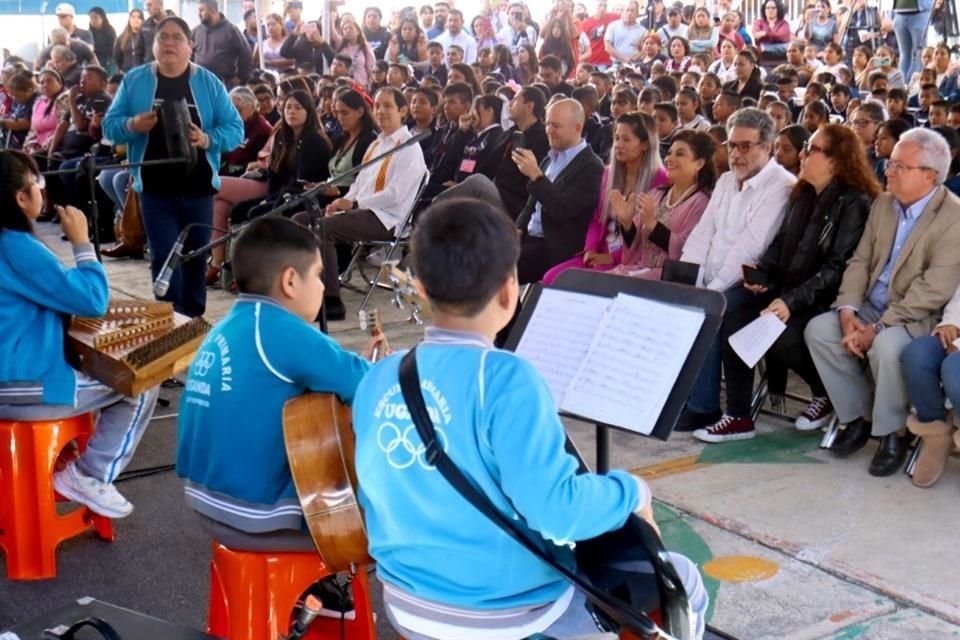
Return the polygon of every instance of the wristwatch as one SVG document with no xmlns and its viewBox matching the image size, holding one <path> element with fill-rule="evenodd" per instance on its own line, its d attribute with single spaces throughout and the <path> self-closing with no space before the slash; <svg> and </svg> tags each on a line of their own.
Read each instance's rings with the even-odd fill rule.
<svg viewBox="0 0 960 640">
<path fill-rule="evenodd" d="M 889 327 L 881 320 L 879 320 L 873 323 L 872 327 L 877 335 L 886 328 Z"/>
</svg>

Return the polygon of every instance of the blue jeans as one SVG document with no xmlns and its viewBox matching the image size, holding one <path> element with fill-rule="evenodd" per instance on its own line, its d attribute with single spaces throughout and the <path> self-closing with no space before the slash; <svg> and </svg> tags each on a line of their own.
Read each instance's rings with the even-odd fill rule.
<svg viewBox="0 0 960 640">
<path fill-rule="evenodd" d="M 901 364 L 910 400 L 916 409 L 918 419 L 922 422 L 945 420 L 946 414 L 944 394 L 956 409 L 960 409 L 960 351 L 948 355 L 937 336 L 925 336 L 912 341 L 901 354 Z"/>
<path fill-rule="evenodd" d="M 129 179 L 129 170 L 125 169 L 111 169 L 101 171 L 97 179 L 101 188 L 115 206 L 115 212 L 122 212 L 123 205 L 126 195 L 126 191 Z"/>
<path fill-rule="evenodd" d="M 918 13 L 906 14 L 898 13 L 894 15 L 894 30 L 900 54 L 900 69 L 907 82 L 914 71 L 918 72 L 922 69 L 920 55 L 926 42 L 926 32 L 929 25 L 930 11 L 923 11 Z"/>
<path fill-rule="evenodd" d="M 722 345 L 726 344 L 730 334 L 721 329 L 711 345 L 706 359 L 695 382 L 687 402 L 687 408 L 698 413 L 712 413 L 720 410 L 720 397 L 722 358 Z M 739 285 L 724 292 L 726 303 L 725 315 L 734 312 L 756 300 L 756 296 Z"/>
<path fill-rule="evenodd" d="M 156 280 L 181 231 L 187 224 L 196 223 L 208 226 L 192 228 L 188 234 L 184 248 L 185 252 L 201 247 L 210 241 L 213 212 L 213 195 L 196 197 L 164 196 L 152 193 L 141 193 L 141 200 L 143 223 L 150 247 L 152 279 Z M 173 303 L 176 311 L 191 317 L 201 316 L 205 311 L 206 289 L 206 261 L 199 257 L 182 264 L 174 271 L 167 294 L 161 299 Z"/>
</svg>

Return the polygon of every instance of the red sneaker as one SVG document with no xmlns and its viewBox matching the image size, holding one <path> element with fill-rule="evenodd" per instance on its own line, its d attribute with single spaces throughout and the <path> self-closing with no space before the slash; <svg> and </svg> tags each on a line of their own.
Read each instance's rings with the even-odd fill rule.
<svg viewBox="0 0 960 640">
<path fill-rule="evenodd" d="M 799 431 L 811 431 L 819 429 L 825 425 L 832 419 L 834 412 L 832 404 L 828 397 L 815 397 L 799 417 L 795 420 L 795 428 Z"/>
<path fill-rule="evenodd" d="M 753 420 L 748 417 L 736 417 L 724 415 L 720 420 L 707 428 L 699 429 L 693 432 L 694 437 L 704 442 L 711 443 L 750 439 L 754 437 L 756 433 Z"/>
</svg>

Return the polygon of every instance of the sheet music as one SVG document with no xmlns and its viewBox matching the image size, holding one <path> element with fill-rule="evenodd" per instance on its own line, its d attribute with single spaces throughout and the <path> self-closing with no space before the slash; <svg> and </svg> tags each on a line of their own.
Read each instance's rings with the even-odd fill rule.
<svg viewBox="0 0 960 640">
<path fill-rule="evenodd" d="M 564 410 L 606 424 L 617 426 L 644 434 L 651 434 L 704 321 L 703 311 L 620 294 L 614 300 L 596 333 L 585 358 L 569 386 L 560 407 Z"/>
<path fill-rule="evenodd" d="M 580 365 L 584 360 L 603 317 L 613 300 L 609 298 L 549 288 L 545 288 L 541 292 L 536 308 L 517 347 L 516 353 L 530 362 L 545 379 L 559 408 L 566 390 Z"/>
<path fill-rule="evenodd" d="M 729 337 L 728 341 L 731 347 L 747 366 L 753 368 L 786 329 L 786 324 L 772 313 L 765 313 Z"/>
</svg>

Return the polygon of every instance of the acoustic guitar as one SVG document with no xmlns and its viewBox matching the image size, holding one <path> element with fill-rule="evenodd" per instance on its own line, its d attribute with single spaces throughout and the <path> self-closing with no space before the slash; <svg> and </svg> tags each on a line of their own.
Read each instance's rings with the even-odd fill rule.
<svg viewBox="0 0 960 640">
<path fill-rule="evenodd" d="M 286 402 L 283 412 L 284 441 L 293 479 L 309 531 L 326 568 L 332 572 L 349 571 L 355 566 L 373 562 L 368 553 L 368 542 L 362 510 L 357 499 L 357 477 L 355 467 L 355 440 L 350 409 L 331 393 L 308 393 Z M 360 315 L 361 327 L 375 337 L 382 333 L 378 311 L 371 311 Z M 373 362 L 378 359 L 380 344 L 373 353 Z"/>
</svg>

